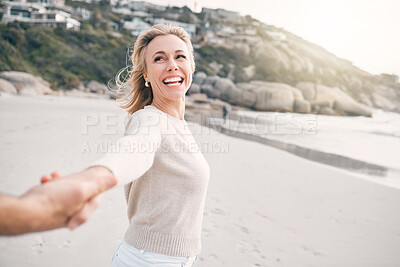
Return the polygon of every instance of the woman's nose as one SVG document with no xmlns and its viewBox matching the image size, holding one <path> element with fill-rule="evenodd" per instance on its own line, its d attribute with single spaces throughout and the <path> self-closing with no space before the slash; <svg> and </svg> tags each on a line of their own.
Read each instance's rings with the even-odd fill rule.
<svg viewBox="0 0 400 267">
<path fill-rule="evenodd" d="M 175 60 L 171 60 L 169 63 L 168 67 L 168 71 L 178 70 L 179 68 L 177 62 Z"/>
</svg>

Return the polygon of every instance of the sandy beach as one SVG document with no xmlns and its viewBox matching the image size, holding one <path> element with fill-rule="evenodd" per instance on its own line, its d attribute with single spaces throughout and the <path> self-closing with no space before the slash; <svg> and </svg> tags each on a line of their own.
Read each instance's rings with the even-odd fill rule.
<svg viewBox="0 0 400 267">
<path fill-rule="evenodd" d="M 198 124 L 188 123 L 211 168 L 211 176 L 205 208 L 202 239 L 202 252 L 195 266 L 202 267 L 226 266 L 231 267 L 282 266 L 287 267 L 391 267 L 400 266 L 400 189 L 359 174 L 317 163 L 259 143 L 227 136 Z M 38 183 L 41 176 L 56 170 L 64 174 L 80 171 L 112 147 L 114 142 L 123 135 L 125 114 L 114 101 L 65 97 L 23 97 L 0 95 L 0 192 L 19 195 Z M 109 266 L 113 254 L 121 240 L 128 224 L 123 186 L 108 191 L 104 200 L 89 222 L 72 232 L 66 229 L 14 237 L 0 237 L 0 267 L 30 267 L 68 267 L 73 266 L 96 267 Z M 312 144 L 312 136 L 307 136 L 307 143 Z M 296 142 L 301 142 L 301 136 L 296 136 Z M 392 158 L 388 166 L 396 165 Z M 322 149 L 323 142 L 319 140 Z"/>
</svg>

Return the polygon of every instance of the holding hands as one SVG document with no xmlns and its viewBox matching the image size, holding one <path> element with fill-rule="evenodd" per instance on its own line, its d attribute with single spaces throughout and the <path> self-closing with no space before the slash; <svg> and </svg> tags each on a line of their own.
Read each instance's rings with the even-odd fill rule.
<svg viewBox="0 0 400 267">
<path fill-rule="evenodd" d="M 35 186 L 19 197 L 8 196 L 0 194 L 0 235 L 13 235 L 54 229 L 62 227 L 67 227 L 73 229 L 87 221 L 91 215 L 98 206 L 103 197 L 103 192 L 117 184 L 117 180 L 114 176 L 107 168 L 101 167 L 93 167 L 81 172 L 64 177 L 56 172 L 51 174 L 51 176 L 43 176 L 41 180 L 41 185 Z"/>
</svg>

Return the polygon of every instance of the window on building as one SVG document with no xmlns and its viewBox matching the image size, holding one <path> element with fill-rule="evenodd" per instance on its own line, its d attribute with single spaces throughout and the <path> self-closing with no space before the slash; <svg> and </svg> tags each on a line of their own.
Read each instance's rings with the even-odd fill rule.
<svg viewBox="0 0 400 267">
<path fill-rule="evenodd" d="M 30 12 L 26 11 L 23 11 L 22 14 L 22 16 L 26 18 L 30 18 Z"/>
<path fill-rule="evenodd" d="M 20 11 L 19 10 L 11 9 L 11 15 L 15 16 L 19 16 Z"/>
<path fill-rule="evenodd" d="M 47 17 L 49 19 L 54 20 L 55 18 L 55 14 L 48 14 Z"/>
</svg>

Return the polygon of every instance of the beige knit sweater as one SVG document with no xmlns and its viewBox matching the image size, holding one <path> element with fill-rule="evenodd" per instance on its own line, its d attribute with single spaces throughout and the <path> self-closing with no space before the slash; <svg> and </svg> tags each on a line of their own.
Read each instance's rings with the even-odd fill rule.
<svg viewBox="0 0 400 267">
<path fill-rule="evenodd" d="M 133 114 L 126 128 L 125 136 L 118 141 L 116 152 L 108 153 L 98 161 L 94 162 L 91 166 L 101 165 L 110 169 L 120 182 L 125 184 L 125 192 L 128 208 L 129 227 L 124 238 L 127 243 L 139 249 L 152 252 L 174 256 L 190 256 L 199 255 L 201 248 L 201 231 L 206 192 L 210 173 L 209 166 L 194 139 L 185 120 L 180 120 L 165 113 L 153 106 L 149 105 Z"/>
</svg>

